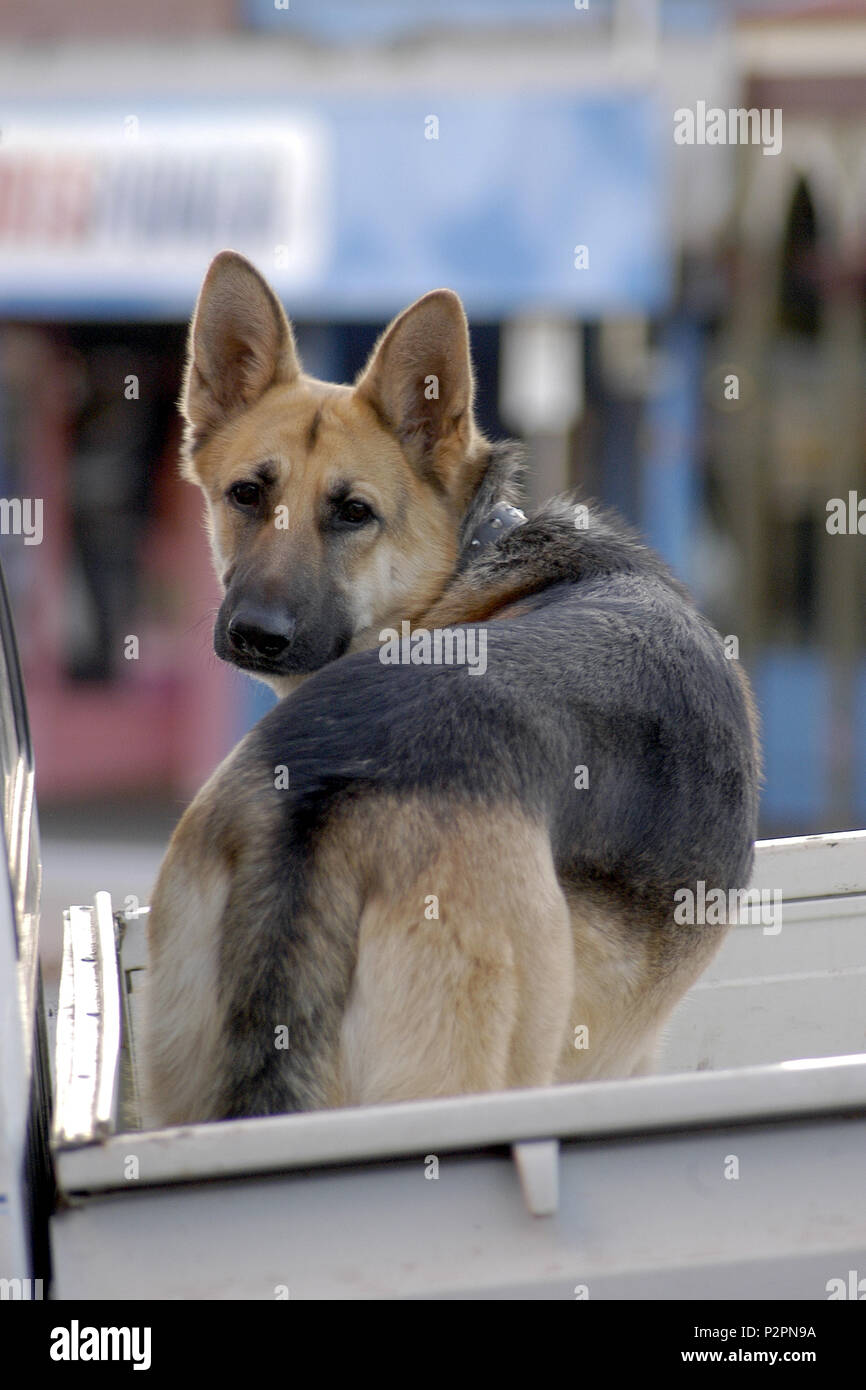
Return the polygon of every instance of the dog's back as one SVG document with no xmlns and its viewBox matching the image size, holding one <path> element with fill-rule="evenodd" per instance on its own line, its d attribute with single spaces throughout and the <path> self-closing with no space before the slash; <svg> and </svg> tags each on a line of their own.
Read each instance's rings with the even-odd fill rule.
<svg viewBox="0 0 866 1390">
<path fill-rule="evenodd" d="M 590 514 L 580 529 L 568 504 L 554 503 L 464 570 L 434 610 L 433 619 L 485 611 L 485 595 L 496 594 L 502 614 L 484 624 L 486 666 L 385 663 L 377 651 L 352 654 L 323 668 L 265 718 L 220 769 L 183 820 L 154 898 L 151 974 L 160 1012 L 151 1029 L 150 1068 L 157 1112 L 162 1120 L 203 1119 L 630 1074 L 649 1068 L 663 1020 L 717 947 L 725 926 L 677 925 L 674 894 L 702 883 L 726 892 L 749 881 L 757 805 L 757 749 L 747 688 L 739 669 L 658 558 L 608 517 Z M 198 954 L 198 969 L 177 970 L 180 920 Z"/>
</svg>

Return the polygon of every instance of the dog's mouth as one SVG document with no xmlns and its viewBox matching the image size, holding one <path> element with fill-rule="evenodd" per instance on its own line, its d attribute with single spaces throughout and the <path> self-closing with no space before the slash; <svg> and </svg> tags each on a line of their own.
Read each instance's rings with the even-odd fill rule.
<svg viewBox="0 0 866 1390">
<path fill-rule="evenodd" d="M 286 663 L 270 661 L 260 658 L 253 658 L 231 653 L 223 653 L 215 647 L 218 656 L 224 661 L 248 673 L 256 675 L 288 675 L 294 673 L 294 668 L 290 668 Z"/>
</svg>

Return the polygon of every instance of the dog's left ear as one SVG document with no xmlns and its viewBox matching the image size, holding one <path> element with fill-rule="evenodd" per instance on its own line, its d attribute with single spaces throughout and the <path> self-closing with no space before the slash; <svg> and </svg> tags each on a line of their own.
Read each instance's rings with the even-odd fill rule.
<svg viewBox="0 0 866 1390">
<path fill-rule="evenodd" d="M 435 474 L 450 491 L 475 434 L 472 407 L 474 391 L 467 320 L 460 299 L 452 290 L 440 289 L 428 293 L 400 314 L 383 333 L 356 385 L 356 394 L 372 406 L 385 425 L 395 434 L 409 462 L 423 475 Z"/>
</svg>

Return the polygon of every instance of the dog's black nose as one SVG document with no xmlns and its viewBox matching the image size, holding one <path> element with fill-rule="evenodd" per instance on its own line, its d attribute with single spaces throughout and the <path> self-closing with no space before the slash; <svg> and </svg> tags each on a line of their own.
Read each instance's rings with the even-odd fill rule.
<svg viewBox="0 0 866 1390">
<path fill-rule="evenodd" d="M 266 608 L 250 605 L 244 605 L 236 611 L 228 625 L 228 635 L 232 648 L 240 655 L 274 661 L 284 654 L 291 643 L 296 626 L 296 619 Z"/>
</svg>

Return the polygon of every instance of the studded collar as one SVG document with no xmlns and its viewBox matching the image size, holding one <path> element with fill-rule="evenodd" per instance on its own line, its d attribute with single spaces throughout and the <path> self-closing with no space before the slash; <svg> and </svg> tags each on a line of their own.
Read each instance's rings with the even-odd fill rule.
<svg viewBox="0 0 866 1390">
<path fill-rule="evenodd" d="M 512 530 L 521 525 L 527 520 L 525 513 L 515 506 L 501 502 L 491 510 L 473 532 L 467 548 L 467 558 L 473 558 Z"/>
</svg>

